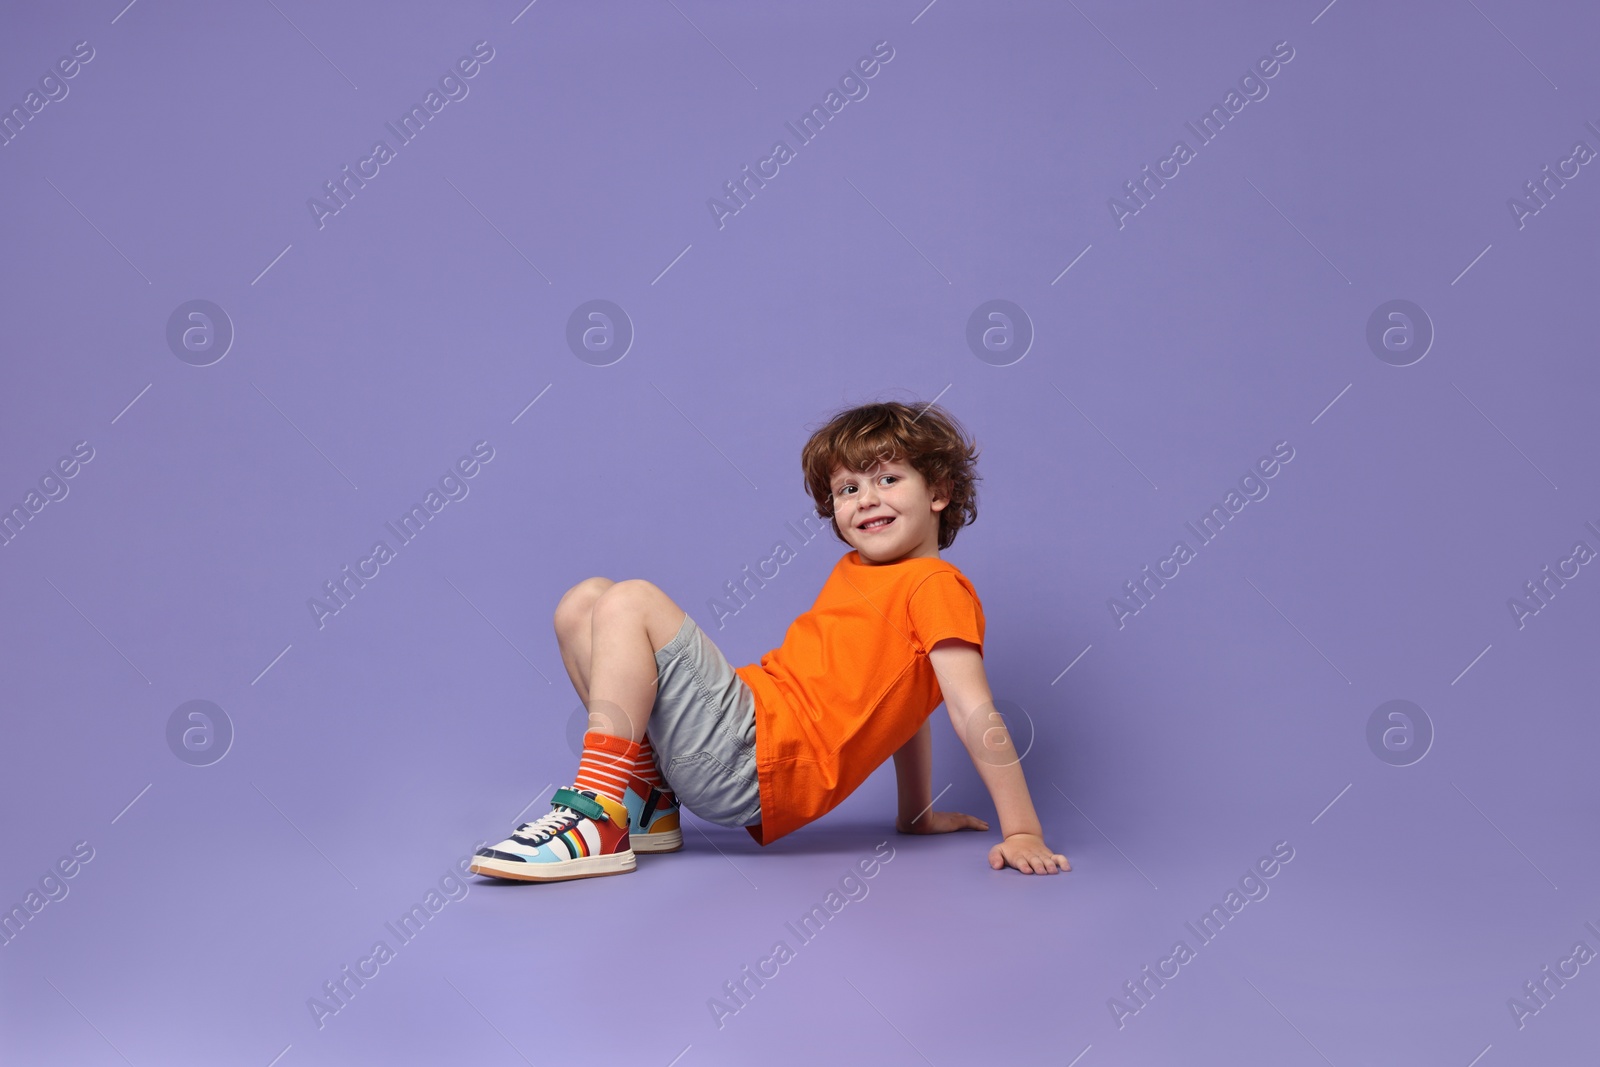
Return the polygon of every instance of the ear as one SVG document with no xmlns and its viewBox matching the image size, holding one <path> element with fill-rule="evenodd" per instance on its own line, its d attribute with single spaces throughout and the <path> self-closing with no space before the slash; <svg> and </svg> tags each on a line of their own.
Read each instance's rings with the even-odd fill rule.
<svg viewBox="0 0 1600 1067">
<path fill-rule="evenodd" d="M 932 507 L 935 512 L 942 511 L 951 501 L 951 484 L 947 479 L 932 488 Z"/>
</svg>

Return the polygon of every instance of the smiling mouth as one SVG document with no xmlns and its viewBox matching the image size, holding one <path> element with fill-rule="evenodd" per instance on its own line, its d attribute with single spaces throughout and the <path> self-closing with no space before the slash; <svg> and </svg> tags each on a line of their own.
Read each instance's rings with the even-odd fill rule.
<svg viewBox="0 0 1600 1067">
<path fill-rule="evenodd" d="M 857 528 L 862 531 L 874 531 L 883 529 L 894 521 L 892 517 L 879 518 Z"/>
</svg>

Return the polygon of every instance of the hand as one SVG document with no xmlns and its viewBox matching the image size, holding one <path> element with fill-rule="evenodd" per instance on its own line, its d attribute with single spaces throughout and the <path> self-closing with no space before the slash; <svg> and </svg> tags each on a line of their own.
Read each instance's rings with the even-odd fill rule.
<svg viewBox="0 0 1600 1067">
<path fill-rule="evenodd" d="M 926 834 L 945 833 L 965 829 L 985 831 L 989 828 L 987 822 L 979 818 L 956 812 L 927 811 L 913 822 L 908 823 L 902 818 L 896 818 L 896 828 L 898 832 L 910 834 Z"/>
<path fill-rule="evenodd" d="M 1071 867 L 1065 856 L 1050 851 L 1041 837 L 1028 833 L 1016 833 L 1008 836 L 990 850 L 988 859 L 991 867 L 997 870 L 1010 865 L 1025 874 L 1052 874 L 1058 871 L 1070 871 Z"/>
</svg>

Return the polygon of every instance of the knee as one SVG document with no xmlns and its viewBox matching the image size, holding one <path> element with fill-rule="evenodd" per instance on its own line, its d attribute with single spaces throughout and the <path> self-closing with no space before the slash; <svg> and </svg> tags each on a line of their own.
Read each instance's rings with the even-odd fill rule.
<svg viewBox="0 0 1600 1067">
<path fill-rule="evenodd" d="M 593 604 L 592 610 L 597 617 L 629 616 L 641 614 L 653 599 L 664 595 L 653 583 L 642 579 L 629 579 L 609 584 Z"/>
<path fill-rule="evenodd" d="M 569 588 L 562 596 L 555 610 L 553 621 L 558 637 L 563 637 L 588 627 L 595 604 L 606 591 L 617 583 L 603 577 L 591 577 Z"/>
</svg>

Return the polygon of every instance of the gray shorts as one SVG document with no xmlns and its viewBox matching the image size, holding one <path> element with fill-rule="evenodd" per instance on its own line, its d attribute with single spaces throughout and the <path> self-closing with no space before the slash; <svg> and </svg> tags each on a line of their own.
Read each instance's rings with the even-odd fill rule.
<svg viewBox="0 0 1600 1067">
<path fill-rule="evenodd" d="M 711 640 L 687 614 L 675 637 L 654 654 L 658 669 L 658 690 L 647 730 L 661 771 L 681 804 L 703 819 L 723 826 L 745 826 L 760 821 L 761 815 L 756 763 L 754 694 Z"/>
</svg>

